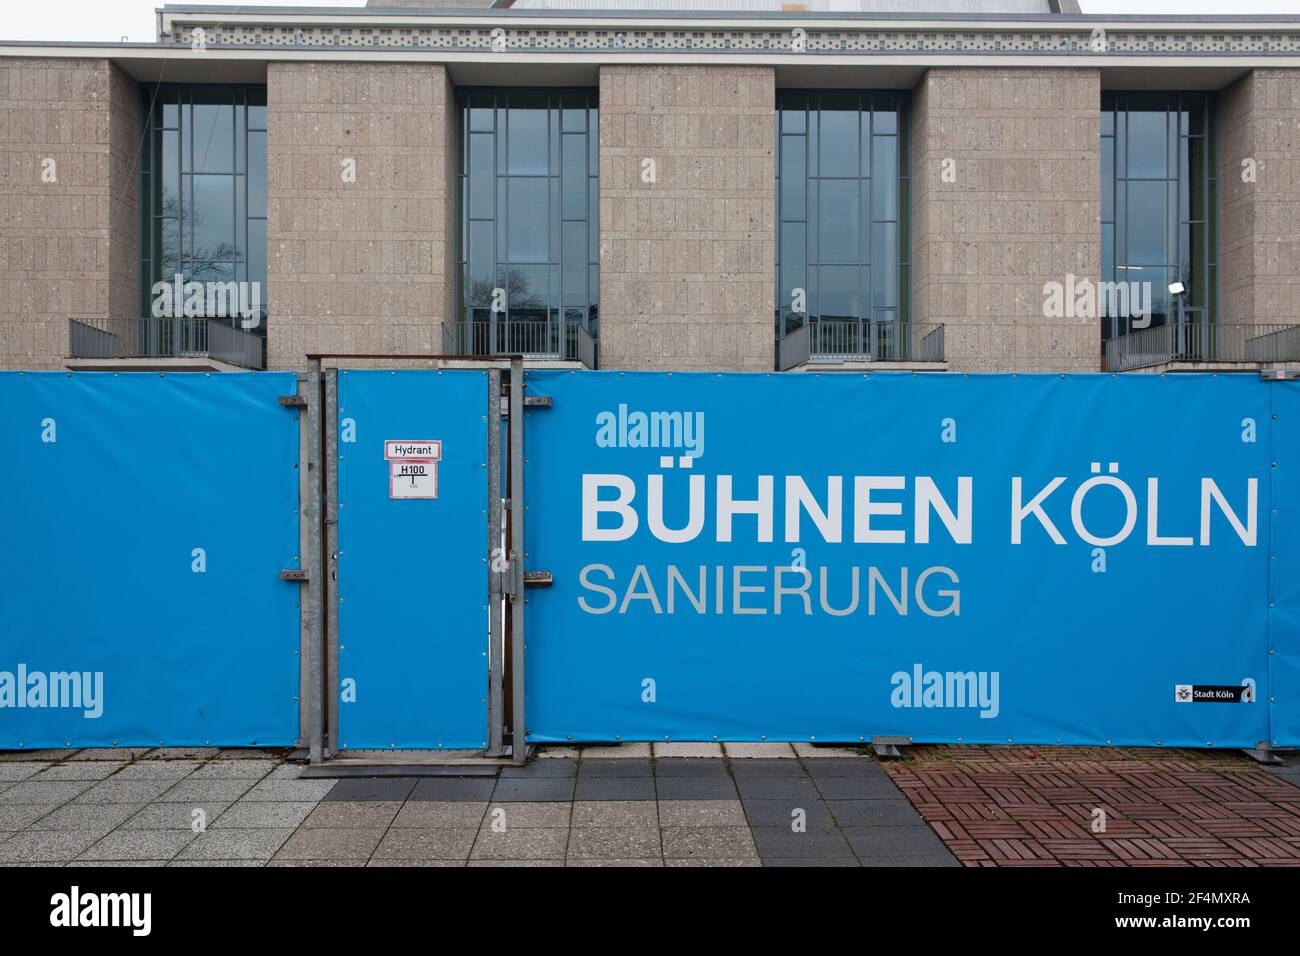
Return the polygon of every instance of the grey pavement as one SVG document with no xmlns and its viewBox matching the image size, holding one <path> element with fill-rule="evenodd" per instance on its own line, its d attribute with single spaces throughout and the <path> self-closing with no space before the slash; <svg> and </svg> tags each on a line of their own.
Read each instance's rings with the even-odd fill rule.
<svg viewBox="0 0 1300 956">
<path fill-rule="evenodd" d="M 555 748 L 520 768 L 504 768 L 494 776 L 302 779 L 303 766 L 288 762 L 286 750 L 129 749 L 0 753 L 0 865 L 141 866 L 956 866 L 957 862 L 872 757 L 848 750 L 784 744 L 628 744 L 617 747 Z M 1300 764 L 1277 772 L 1300 772 Z"/>
</svg>

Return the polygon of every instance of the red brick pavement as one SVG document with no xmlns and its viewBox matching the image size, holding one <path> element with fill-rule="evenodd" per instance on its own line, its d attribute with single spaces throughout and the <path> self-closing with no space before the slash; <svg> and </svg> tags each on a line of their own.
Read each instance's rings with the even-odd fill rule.
<svg viewBox="0 0 1300 956">
<path fill-rule="evenodd" d="M 921 746 L 909 748 L 906 759 L 884 762 L 885 769 L 958 859 L 966 866 L 1143 866 L 1300 866 L 1300 789 L 1237 754 L 1178 749 L 989 746 Z M 1094 812 L 1098 807 L 1105 812 L 1105 831 L 1094 832 Z"/>
</svg>

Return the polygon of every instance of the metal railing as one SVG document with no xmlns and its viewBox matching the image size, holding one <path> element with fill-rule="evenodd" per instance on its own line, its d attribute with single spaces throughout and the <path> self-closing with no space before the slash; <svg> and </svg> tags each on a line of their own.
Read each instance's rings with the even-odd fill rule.
<svg viewBox="0 0 1300 956">
<path fill-rule="evenodd" d="M 812 318 L 782 336 L 777 343 L 777 362 L 779 370 L 787 370 L 803 364 L 867 362 L 919 362 L 936 363 L 945 361 L 944 325 L 931 323 L 921 324 Z"/>
<path fill-rule="evenodd" d="M 1126 371 L 1175 362 L 1206 363 L 1264 363 L 1300 361 L 1300 324 L 1175 323 L 1110 338 L 1104 342 L 1104 367 L 1106 371 Z"/>
<path fill-rule="evenodd" d="M 69 320 L 69 348 L 71 357 L 83 359 L 134 358 L 207 358 L 246 368 L 260 369 L 264 367 L 263 338 L 231 325 L 229 319 L 148 317 L 137 320 L 136 346 L 121 342 L 117 335 L 76 320 Z"/>
<path fill-rule="evenodd" d="M 576 361 L 591 369 L 596 367 L 596 337 L 578 321 L 494 319 L 444 326 L 444 351 L 450 354 L 474 356 L 521 355 L 525 360 Z"/>
</svg>

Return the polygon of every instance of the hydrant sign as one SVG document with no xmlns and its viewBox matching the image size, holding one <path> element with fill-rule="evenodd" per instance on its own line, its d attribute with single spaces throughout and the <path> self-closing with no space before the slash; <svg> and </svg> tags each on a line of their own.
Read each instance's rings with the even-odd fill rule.
<svg viewBox="0 0 1300 956">
<path fill-rule="evenodd" d="M 385 457 L 390 466 L 390 499 L 437 499 L 437 464 L 441 457 L 441 440 L 386 440 L 385 445 Z"/>
</svg>

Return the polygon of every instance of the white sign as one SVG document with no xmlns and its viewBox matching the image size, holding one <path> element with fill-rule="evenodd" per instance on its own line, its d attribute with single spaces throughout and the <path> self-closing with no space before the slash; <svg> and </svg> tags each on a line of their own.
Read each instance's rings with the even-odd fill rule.
<svg viewBox="0 0 1300 956">
<path fill-rule="evenodd" d="M 441 442 L 437 440 L 386 440 L 385 445 L 385 456 L 390 466 L 390 499 L 437 499 L 437 470 L 438 462 L 441 458 Z"/>
</svg>

